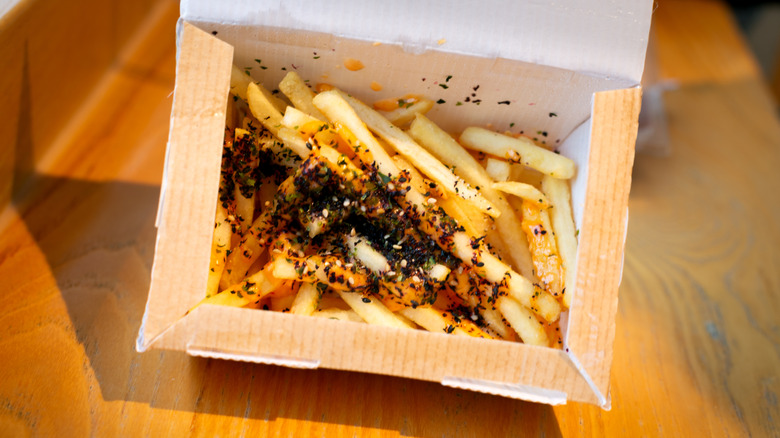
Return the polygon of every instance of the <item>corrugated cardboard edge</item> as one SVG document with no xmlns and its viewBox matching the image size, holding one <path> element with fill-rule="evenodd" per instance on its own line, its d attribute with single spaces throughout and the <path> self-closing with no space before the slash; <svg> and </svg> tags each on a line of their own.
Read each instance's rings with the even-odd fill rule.
<svg viewBox="0 0 780 438">
<path fill-rule="evenodd" d="M 609 408 L 608 390 L 612 360 L 619 287 L 622 274 L 623 257 L 628 216 L 627 208 L 642 92 L 641 87 L 595 93 L 591 121 L 591 146 L 588 167 L 588 183 L 585 200 L 585 212 L 580 231 L 576 291 L 587 291 L 582 294 L 575 293 L 570 310 L 565 348 L 571 360 L 598 398 L 600 407 Z"/>
<path fill-rule="evenodd" d="M 219 184 L 221 154 L 233 48 L 189 24 L 179 22 L 179 44 L 188 46 L 179 48 L 177 56 L 176 82 L 164 177 L 161 193 L 157 240 L 149 296 L 137 343 L 137 350 L 144 351 L 165 333 L 167 337 L 182 332 L 178 330 L 166 331 L 200 300 L 205 289 L 210 253 L 211 235 L 203 230 L 212 230 L 216 206 L 215 200 Z M 197 272 L 204 272 L 202 276 L 183 276 L 182 265 Z M 188 218 L 184 225 L 175 218 Z M 201 208 L 212 203 L 214 208 Z M 171 301 L 171 295 L 179 298 Z"/>
<path fill-rule="evenodd" d="M 598 401 L 564 351 L 496 340 L 462 337 L 430 332 L 392 328 L 258 310 L 206 305 L 199 307 L 175 324 L 153 344 L 155 348 L 186 351 L 189 355 L 304 368 L 326 368 L 389 375 L 438 382 L 451 387 L 466 389 L 548 404 L 563 404 L 567 399 L 594 403 Z"/>
</svg>

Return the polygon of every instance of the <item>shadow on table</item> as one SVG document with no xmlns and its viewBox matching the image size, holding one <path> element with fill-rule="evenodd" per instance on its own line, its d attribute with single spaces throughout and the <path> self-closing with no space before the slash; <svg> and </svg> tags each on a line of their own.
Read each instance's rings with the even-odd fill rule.
<svg viewBox="0 0 780 438">
<path fill-rule="evenodd" d="M 120 431 L 141 424 L 182 421 L 182 430 L 209 429 L 222 423 L 215 416 L 233 419 L 263 419 L 271 429 L 289 427 L 304 434 L 317 432 L 317 423 L 356 426 L 369 430 L 396 430 L 402 435 L 428 436 L 477 435 L 528 435 L 562 436 L 552 407 L 443 387 L 439 384 L 392 377 L 327 370 L 300 370 L 238 362 L 192 358 L 180 352 L 152 351 L 142 354 L 135 352 L 135 341 L 146 304 L 156 237 L 155 221 L 160 186 L 114 181 L 91 181 L 37 174 L 34 170 L 28 84 L 23 87 L 15 155 L 12 202 L 29 233 L 45 257 L 68 312 L 76 340 L 84 348 L 84 374 L 92 389 L 95 382 L 100 394 L 91 393 L 91 414 L 104 419 L 113 412 L 106 402 L 123 401 Z M 51 375 L 61 375 L 62 363 L 51 357 Z M 160 411 L 178 411 L 172 415 L 153 418 Z M 243 422 L 242 428 L 257 428 L 257 422 Z M 294 427 L 285 419 L 298 420 Z"/>
<path fill-rule="evenodd" d="M 156 230 L 154 224 L 159 193 L 159 186 L 117 182 L 97 182 L 37 175 L 32 175 L 25 186 L 25 195 L 14 202 L 27 228 L 46 257 L 68 311 L 77 339 L 84 349 L 90 369 L 97 381 L 103 401 L 123 400 L 145 404 L 153 411 L 160 409 L 193 412 L 192 424 L 212 424 L 213 415 L 275 421 L 269 427 L 283 427 L 285 418 L 299 420 L 298 427 L 316 427 L 308 422 L 328 423 L 382 430 L 397 430 L 403 435 L 427 436 L 476 435 L 484 433 L 514 435 L 522 431 L 532 435 L 561 436 L 553 408 L 547 406 L 448 388 L 435 383 L 330 370 L 298 370 L 272 366 L 188 357 L 181 352 L 155 351 L 139 354 L 133 348 L 145 308 L 154 250 Z M 145 419 L 151 413 L 149 408 L 131 410 Z M 36 203 L 26 204 L 20 199 L 35 199 Z M 134 421 L 131 413 L 126 421 Z"/>
</svg>

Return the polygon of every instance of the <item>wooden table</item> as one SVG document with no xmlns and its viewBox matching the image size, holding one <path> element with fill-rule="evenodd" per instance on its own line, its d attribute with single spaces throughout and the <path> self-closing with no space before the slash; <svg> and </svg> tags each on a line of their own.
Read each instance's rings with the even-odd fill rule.
<svg viewBox="0 0 780 438">
<path fill-rule="evenodd" d="M 134 344 L 144 310 L 155 240 L 154 224 L 166 142 L 175 59 L 173 26 L 178 12 L 175 5 L 158 7 L 93 95 L 27 179 L 15 185 L 13 197 L 0 219 L 0 436 L 174 436 L 355 435 L 472 436 L 535 435 L 556 436 L 731 436 L 780 434 L 780 325 L 780 126 L 771 100 L 726 8 L 718 2 L 661 2 L 654 16 L 654 49 L 661 78 L 679 78 L 680 87 L 665 94 L 672 150 L 670 156 L 636 156 L 624 274 L 621 290 L 613 371 L 611 412 L 576 403 L 552 407 L 451 389 L 434 383 L 326 370 L 307 371 L 218 360 L 193 359 L 181 353 L 154 351 L 136 354 Z"/>
</svg>

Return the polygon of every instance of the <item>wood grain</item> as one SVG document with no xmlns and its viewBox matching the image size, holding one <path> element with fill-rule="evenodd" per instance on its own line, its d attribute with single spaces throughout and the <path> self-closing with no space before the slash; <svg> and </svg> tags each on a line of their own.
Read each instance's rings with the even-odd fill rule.
<svg viewBox="0 0 780 438">
<path fill-rule="evenodd" d="M 73 113 L 78 112 L 95 93 L 96 85 L 115 61 L 147 13 L 154 1 L 112 2 L 93 0 L 77 0 L 65 2 L 53 0 L 21 0 L 6 16 L 0 17 L 0 65 L 4 66 L 0 79 L 0 107 L 3 115 L 0 119 L 0 142 L 4 147 L 0 149 L 0 208 L 8 205 L 13 184 L 19 185 L 26 178 L 51 150 L 62 145 L 58 140 L 72 125 Z"/>
<path fill-rule="evenodd" d="M 673 152 L 667 157 L 636 156 L 630 200 L 630 217 L 614 350 L 611 412 L 575 403 L 554 408 L 442 387 L 437 384 L 390 377 L 324 370 L 303 370 L 189 357 L 183 354 L 158 351 L 136 354 L 134 346 L 147 295 L 155 242 L 154 224 L 168 127 L 175 56 L 173 27 L 178 13 L 175 4 L 158 11 L 126 56 L 113 67 L 101 93 L 57 153 L 47 157 L 0 216 L 0 436 L 357 436 L 778 436 L 780 377 L 780 308 L 780 204 L 775 200 L 780 192 L 780 128 L 767 89 L 748 64 L 730 66 L 721 78 L 716 67 L 683 60 L 696 56 L 738 63 L 750 58 L 741 44 L 720 44 L 721 39 L 739 41 L 726 10 L 717 2 L 662 2 L 655 23 L 668 34 L 657 41 L 660 60 L 662 77 L 688 77 L 683 87 L 665 94 Z M 679 31 L 685 44 L 673 43 Z"/>
</svg>

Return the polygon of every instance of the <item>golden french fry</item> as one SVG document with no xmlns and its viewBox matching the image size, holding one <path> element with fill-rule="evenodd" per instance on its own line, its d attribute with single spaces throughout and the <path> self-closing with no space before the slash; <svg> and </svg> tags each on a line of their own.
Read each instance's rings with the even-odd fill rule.
<svg viewBox="0 0 780 438">
<path fill-rule="evenodd" d="M 401 310 L 401 314 L 413 322 L 431 332 L 446 333 L 451 333 L 456 335 L 489 338 L 493 338 L 491 336 L 469 321 L 457 322 L 450 312 L 429 307 L 424 307 L 420 306 L 415 308 L 408 307 Z"/>
<path fill-rule="evenodd" d="M 408 124 L 414 119 L 417 114 L 425 114 L 433 108 L 434 102 L 429 99 L 417 97 L 402 99 L 393 99 L 394 104 L 389 111 L 379 107 L 375 103 L 374 108 L 379 111 L 384 117 L 397 126 L 402 127 Z"/>
<path fill-rule="evenodd" d="M 273 276 L 273 264 L 269 263 L 264 269 L 251 276 L 247 277 L 244 281 L 210 297 L 206 298 L 193 307 L 189 312 L 201 305 L 206 304 L 212 304 L 242 307 L 250 303 L 260 299 L 272 292 L 282 284 L 283 281 Z"/>
<path fill-rule="evenodd" d="M 270 94 L 266 89 L 250 81 L 247 88 L 247 101 L 253 116 L 269 131 L 276 136 L 281 125 L 282 119 L 282 115 L 280 111 L 269 98 Z"/>
<path fill-rule="evenodd" d="M 220 289 L 226 289 L 241 281 L 246 275 L 249 269 L 253 264 L 262 254 L 268 242 L 268 231 L 270 230 L 271 212 L 266 210 L 253 222 L 249 232 L 244 234 L 242 242 L 231 250 L 230 254 L 226 258 L 224 271 L 220 280 Z"/>
<path fill-rule="evenodd" d="M 351 309 L 340 297 L 334 290 L 328 289 L 322 295 L 317 306 L 318 310 L 333 308 L 347 310 Z"/>
<path fill-rule="evenodd" d="M 505 197 L 491 187 L 493 182 L 485 170 L 473 156 L 448 134 L 423 115 L 418 115 L 410 127 L 409 134 L 414 138 L 424 147 L 445 164 L 453 167 L 455 172 L 472 185 L 481 188 L 482 194 L 488 198 L 502 214 L 495 221 L 496 228 L 509 253 L 512 261 L 521 274 L 530 279 L 535 279 L 532 261 L 528 248 L 528 243 L 523 233 L 518 232 L 520 228 L 520 222 Z"/>
<path fill-rule="evenodd" d="M 320 317 L 330 319 L 334 319 L 343 321 L 360 322 L 358 323 L 366 322 L 353 310 L 346 310 L 338 308 L 328 308 L 324 309 L 313 312 L 311 316 Z"/>
<path fill-rule="evenodd" d="M 564 271 L 563 305 L 569 309 L 571 302 L 571 296 L 574 291 L 575 284 L 577 253 L 577 239 L 571 206 L 571 197 L 568 182 L 554 178 L 546 177 L 542 181 L 542 189 L 547 195 L 552 207 L 549 211 L 556 241 Z"/>
<path fill-rule="evenodd" d="M 348 236 L 347 239 L 348 244 L 356 259 L 360 260 L 367 268 L 376 274 L 382 274 L 390 270 L 390 267 L 386 257 L 372 247 L 365 238 L 358 236 Z"/>
<path fill-rule="evenodd" d="M 249 227 L 253 220 L 255 205 L 255 192 L 254 187 L 249 187 L 249 191 L 245 185 L 245 181 L 240 180 L 235 174 L 235 188 L 234 192 L 236 220 L 239 226 L 239 234 L 243 235 Z M 235 131 L 234 150 L 238 149 L 242 142 L 251 142 L 251 133 L 243 129 L 237 128 Z M 247 162 L 241 170 L 241 175 L 250 175 L 253 170 L 258 166 L 258 159 L 255 157 Z"/>
<path fill-rule="evenodd" d="M 521 198 L 527 201 L 538 204 L 539 208 L 549 208 L 549 202 L 546 196 L 540 191 L 533 186 L 528 184 L 511 181 L 506 182 L 496 182 L 491 185 L 492 188 Z"/>
<path fill-rule="evenodd" d="M 360 293 L 352 292 L 338 291 L 339 296 L 365 321 L 371 324 L 400 328 L 414 328 L 414 325 L 399 315 L 395 314 L 389 310 L 377 299 L 373 297 L 367 297 Z"/>
<path fill-rule="evenodd" d="M 245 101 L 247 100 L 247 88 L 249 84 L 253 82 L 252 77 L 245 71 L 234 65 L 232 67 L 230 81 L 230 93 L 231 93 Z"/>
<path fill-rule="evenodd" d="M 232 235 L 231 226 L 227 218 L 227 211 L 220 201 L 217 206 L 212 247 L 212 253 L 210 261 L 210 266 L 207 284 L 206 296 L 209 297 L 216 295 L 219 289 L 220 279 L 222 277 L 225 266 L 226 254 L 230 247 L 230 243 Z"/>
<path fill-rule="evenodd" d="M 484 217 L 481 213 L 474 209 L 470 209 L 466 206 L 461 204 L 462 198 L 451 196 L 444 199 L 439 198 L 438 205 L 442 207 L 447 214 L 455 219 L 457 223 L 463 226 L 467 234 L 473 238 L 485 235 L 486 227 Z M 430 183 L 427 183 L 415 168 L 399 154 L 392 157 L 399 169 L 409 172 L 411 185 L 423 194 L 430 189 Z"/>
<path fill-rule="evenodd" d="M 283 142 L 285 146 L 293 151 L 302 158 L 308 157 L 311 151 L 306 145 L 306 141 L 300 137 L 300 135 L 294 130 L 283 125 L 277 132 L 278 138 Z"/>
<path fill-rule="evenodd" d="M 314 117 L 298 109 L 289 106 L 286 110 L 282 119 L 282 125 L 293 130 L 297 130 L 310 123 L 317 123 L 321 125 L 325 125 L 324 116 L 320 119 Z"/>
<path fill-rule="evenodd" d="M 549 340 L 543 325 L 537 319 L 528 309 L 521 305 L 511 298 L 507 297 L 500 297 L 497 302 L 499 309 L 511 326 L 525 343 L 530 345 L 545 346 L 549 346 Z"/>
<path fill-rule="evenodd" d="M 291 313 L 299 315 L 311 315 L 317 308 L 320 297 L 320 293 L 315 285 L 308 283 L 304 283 L 300 287 L 290 308 Z"/>
<path fill-rule="evenodd" d="M 380 114 L 358 100 L 342 93 L 342 97 L 346 100 L 363 122 L 374 132 L 382 138 L 407 160 L 415 165 L 420 171 L 439 184 L 446 190 L 472 203 L 476 208 L 492 217 L 498 217 L 500 213 L 495 208 L 480 192 L 458 177 L 431 154 L 415 142 L 412 138 L 399 128 L 391 123 Z"/>
<path fill-rule="evenodd" d="M 537 204 L 524 200 L 521 205 L 522 215 L 522 228 L 528 239 L 530 248 L 540 285 L 555 297 L 562 298 L 563 276 L 560 259 L 547 210 L 541 210 Z"/>
<path fill-rule="evenodd" d="M 285 76 L 278 86 L 281 91 L 293 104 L 297 109 L 316 119 L 324 120 L 325 118 L 311 102 L 315 94 L 306 84 L 302 78 L 295 71 L 290 71 Z"/>
<path fill-rule="evenodd" d="M 485 170 L 488 175 L 495 181 L 500 182 L 506 181 L 509 179 L 511 172 L 511 163 L 503 160 L 488 157 L 486 161 Z"/>
<path fill-rule="evenodd" d="M 280 312 L 290 312 L 293 305 L 295 299 L 295 295 L 285 295 L 280 297 L 271 297 L 269 304 L 269 310 Z"/>
<path fill-rule="evenodd" d="M 553 177 L 567 179 L 573 177 L 575 172 L 575 165 L 572 160 L 536 145 L 532 140 L 524 137 L 515 138 L 477 127 L 470 127 L 463 131 L 460 137 L 460 142 L 469 148 L 502 158 L 506 158 L 512 161 L 521 163 Z"/>
</svg>

